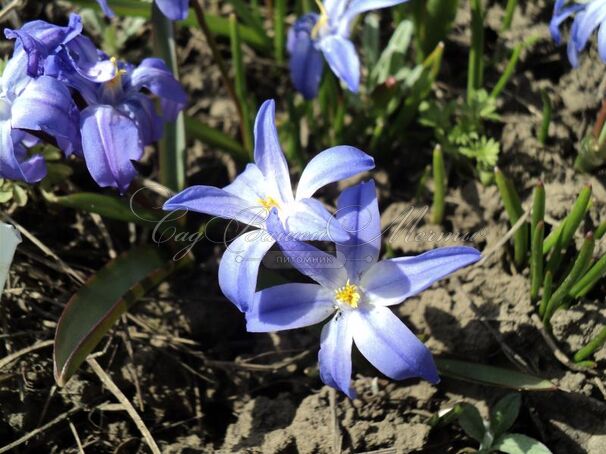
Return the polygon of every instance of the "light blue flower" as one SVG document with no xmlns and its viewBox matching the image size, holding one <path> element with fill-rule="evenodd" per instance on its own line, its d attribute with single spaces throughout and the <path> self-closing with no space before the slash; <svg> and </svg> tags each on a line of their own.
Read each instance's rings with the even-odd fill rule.
<svg viewBox="0 0 606 454">
<path fill-rule="evenodd" d="M 250 310 L 246 315 L 248 332 L 271 332 L 303 327 L 322 322 L 332 316 L 322 331 L 319 358 L 320 375 L 323 382 L 342 391 L 352 398 L 356 395 L 350 385 L 352 369 L 351 355 L 352 343 L 378 369 L 390 378 L 398 380 L 414 377 L 421 377 L 433 383 L 439 380 L 437 370 L 429 350 L 398 318 L 388 307 L 419 293 L 449 274 L 478 260 L 481 254 L 471 247 L 444 247 L 416 256 L 378 261 L 381 243 L 380 219 L 374 183 L 370 181 L 343 191 L 337 203 L 337 219 L 351 235 L 348 241 L 336 243 L 337 251 L 336 262 L 327 254 L 310 245 L 287 239 L 277 240 L 284 253 L 297 268 L 318 283 L 291 283 L 268 288 L 257 292 Z M 268 221 L 269 231 L 278 238 L 286 238 L 280 225 L 273 213 Z M 334 266 L 341 258 L 345 266 Z"/>
<path fill-rule="evenodd" d="M 603 26 L 606 21 L 606 0 L 591 0 L 584 2 L 571 2 L 564 0 L 556 0 L 552 19 L 550 25 L 550 30 L 555 43 L 560 44 L 561 40 L 561 36 L 559 28 L 564 21 L 571 16 L 575 15 L 573 23 L 570 32 L 567 50 L 569 60 L 573 67 L 578 67 L 579 63 L 579 53 L 584 50 L 591 35 L 598 29 L 597 41 L 599 54 L 602 61 L 606 62 L 606 27 Z"/>
<path fill-rule="evenodd" d="M 288 36 L 287 48 L 290 54 L 290 59 L 289 63 L 292 81 L 295 87 L 307 99 L 313 99 L 317 94 L 323 71 L 323 60 L 325 59 L 333 73 L 346 84 L 349 90 L 358 93 L 360 77 L 360 62 L 354 46 L 349 37 L 352 23 L 360 13 L 404 3 L 409 0 L 325 0 L 324 4 L 317 1 L 321 14 L 310 13 L 300 17 L 289 31 Z"/>
<path fill-rule="evenodd" d="M 172 20 L 183 20 L 187 18 L 189 9 L 189 0 L 155 0 L 155 2 L 160 11 L 168 18 Z M 110 7 L 107 0 L 97 0 L 105 15 L 109 17 L 113 17 L 114 13 Z"/>
<path fill-rule="evenodd" d="M 237 221 L 261 229 L 266 229 L 266 220 L 269 210 L 276 209 L 281 223 L 288 232 L 302 240 L 346 240 L 349 236 L 334 220 L 323 204 L 312 197 L 319 189 L 329 184 L 374 168 L 374 160 L 362 151 L 350 146 L 337 146 L 324 151 L 313 158 L 302 172 L 296 192 L 293 193 L 287 161 L 281 149 L 275 124 L 275 107 L 273 99 L 264 103 L 259 110 L 255 124 L 254 164 L 248 164 L 245 170 L 229 185 L 222 189 L 209 186 L 192 186 L 165 202 L 164 209 L 168 211 L 179 210 L 188 210 Z M 230 244 L 221 261 L 219 271 L 219 284 L 225 296 L 242 311 L 248 310 L 255 291 L 260 261 L 275 242 L 273 238 L 255 231 L 240 236 Z"/>
</svg>

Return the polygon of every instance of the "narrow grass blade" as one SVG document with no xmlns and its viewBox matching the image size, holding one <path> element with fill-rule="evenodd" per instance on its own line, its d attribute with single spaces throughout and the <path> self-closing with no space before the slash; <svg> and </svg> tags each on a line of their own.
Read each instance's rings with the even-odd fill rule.
<svg viewBox="0 0 606 454">
<path fill-rule="evenodd" d="M 207 125 L 192 117 L 185 117 L 185 126 L 188 137 L 197 139 L 206 144 L 217 148 L 231 155 L 241 164 L 248 162 L 249 158 L 249 154 L 244 148 L 241 143 L 224 133 Z"/>
<path fill-rule="evenodd" d="M 484 67 L 484 12 L 482 6 L 482 0 L 470 0 L 471 10 L 471 44 L 469 52 L 467 91 L 467 97 L 468 101 L 472 100 L 474 96 L 474 92 L 482 87 L 483 83 Z"/>
<path fill-rule="evenodd" d="M 546 380 L 528 374 L 513 370 L 492 366 L 458 360 L 436 358 L 436 364 L 441 375 L 462 380 L 493 386 L 501 387 L 518 390 L 533 391 L 550 391 L 558 389 L 554 384 Z"/>
<path fill-rule="evenodd" d="M 64 310 L 57 325 L 54 349 L 54 372 L 56 381 L 59 386 L 64 386 L 113 325 L 136 301 L 178 269 L 191 263 L 192 259 L 191 254 L 179 261 L 172 260 L 170 254 L 157 247 L 144 246 L 132 250 L 112 261 L 94 275 L 70 300 Z"/>
<path fill-rule="evenodd" d="M 253 138 L 250 108 L 242 53 L 240 36 L 238 30 L 236 17 L 232 14 L 229 19 L 230 23 L 230 41 L 231 45 L 232 61 L 235 77 L 235 90 L 242 112 L 242 138 L 244 147 L 252 158 L 253 150 Z"/>
<path fill-rule="evenodd" d="M 509 30 L 511 27 L 512 22 L 514 13 L 517 8 L 518 0 L 508 0 L 505 10 L 505 12 L 501 28 L 502 32 Z"/>
<path fill-rule="evenodd" d="M 275 0 L 274 19 L 274 54 L 277 63 L 281 65 L 285 63 L 286 34 L 285 30 L 286 4 L 286 0 Z"/>
<path fill-rule="evenodd" d="M 591 201 L 592 189 L 591 185 L 586 185 L 581 191 L 571 211 L 558 227 L 551 232 L 549 236 L 545 239 L 544 246 L 544 253 L 549 252 L 555 245 L 558 239 L 558 236 L 561 235 L 561 249 L 566 249 L 569 245 L 574 235 L 581 223 L 588 209 L 590 201 Z"/>
<path fill-rule="evenodd" d="M 124 222 L 134 223 L 145 226 L 149 226 L 152 223 L 160 221 L 164 216 L 162 212 L 146 209 L 131 201 L 125 199 L 112 196 L 95 193 L 78 193 L 65 196 L 55 196 L 49 193 L 44 193 L 45 199 L 50 202 L 65 207 L 81 211 L 98 214 L 106 218 Z"/>
<path fill-rule="evenodd" d="M 445 197 L 447 181 L 443 153 L 440 145 L 437 145 L 434 150 L 433 155 L 433 170 L 434 194 L 432 212 L 432 223 L 438 225 L 442 223 L 445 210 Z"/>
<path fill-rule="evenodd" d="M 184 116 L 181 112 L 175 122 L 166 123 L 164 135 L 159 144 L 159 179 L 162 184 L 176 192 L 184 189 L 186 177 L 185 167 L 186 163 L 186 145 Z M 163 59 L 171 69 L 175 78 L 179 79 L 173 22 L 164 15 L 154 2 L 152 16 L 154 49 L 157 56 Z"/>
<path fill-rule="evenodd" d="M 253 13 L 253 9 L 242 0 L 227 0 L 232 6 L 237 16 L 242 22 L 244 24 L 248 26 L 256 32 L 260 36 L 262 36 L 266 47 L 271 46 L 271 40 L 267 35 L 261 19 Z"/>
<path fill-rule="evenodd" d="M 545 273 L 545 277 L 543 283 L 543 294 L 540 305 L 539 310 L 539 315 L 541 318 L 544 316 L 548 303 L 551 298 L 553 290 L 553 273 L 548 269 Z"/>
<path fill-rule="evenodd" d="M 541 90 L 541 94 L 543 106 L 542 113 L 542 120 L 541 127 L 539 131 L 538 139 L 541 144 L 545 145 L 548 137 L 552 116 L 552 105 L 551 100 L 548 94 L 545 90 Z"/>
<path fill-rule="evenodd" d="M 602 347 L 606 342 L 606 327 L 603 327 L 596 337 L 590 341 L 587 345 L 577 352 L 574 356 L 574 360 L 577 364 L 585 360 Z"/>
<path fill-rule="evenodd" d="M 11 225 L 0 222 L 0 298 L 1 298 L 9 271 L 10 266 L 12 262 L 17 245 L 21 243 L 21 237 L 18 231 Z"/>
<path fill-rule="evenodd" d="M 539 222 L 544 222 L 545 206 L 545 189 L 543 183 L 539 182 L 535 187 L 533 195 L 533 201 L 531 217 L 531 233 L 535 231 Z"/>
<path fill-rule="evenodd" d="M 550 298 L 544 313 L 543 320 L 544 324 L 548 326 L 552 316 L 564 301 L 573 285 L 577 282 L 581 275 L 583 273 L 592 257 L 593 252 L 595 245 L 595 241 L 591 232 L 586 237 L 577 257 L 570 272 Z"/>
<path fill-rule="evenodd" d="M 514 48 L 511 56 L 502 75 L 501 76 L 494 87 L 491 93 L 491 97 L 495 99 L 500 95 L 513 75 L 520 57 L 522 50 L 524 46 L 524 43 L 518 43 Z"/>
<path fill-rule="evenodd" d="M 537 302 L 540 289 L 543 282 L 544 258 L 542 251 L 542 246 L 544 238 L 544 222 L 540 220 L 534 231 L 531 246 L 531 260 L 530 264 L 531 280 L 531 302 Z"/>
<path fill-rule="evenodd" d="M 595 235 L 596 240 L 598 240 L 602 239 L 602 238 L 606 232 L 606 222 L 603 222 L 596 228 L 594 237 Z"/>
<path fill-rule="evenodd" d="M 581 298 L 587 295 L 594 287 L 606 274 L 606 254 L 600 258 L 578 282 L 570 289 L 569 296 L 576 298 Z"/>
<path fill-rule="evenodd" d="M 510 221 L 511 226 L 515 225 L 523 214 L 522 206 L 518 195 L 513 185 L 498 168 L 495 171 L 495 178 L 505 209 Z M 528 248 L 528 226 L 524 223 L 514 235 L 514 261 L 518 267 L 523 265 L 525 261 Z"/>
</svg>

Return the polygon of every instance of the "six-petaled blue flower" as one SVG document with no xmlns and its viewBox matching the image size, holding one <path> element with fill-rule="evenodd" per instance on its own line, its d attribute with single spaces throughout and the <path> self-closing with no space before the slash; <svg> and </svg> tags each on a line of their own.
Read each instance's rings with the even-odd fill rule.
<svg viewBox="0 0 606 454">
<path fill-rule="evenodd" d="M 161 12 L 168 18 L 172 20 L 183 20 L 187 18 L 189 6 L 189 0 L 155 0 L 155 3 Z M 110 7 L 107 0 L 97 0 L 105 15 L 109 17 L 113 17 L 114 13 Z"/>
<path fill-rule="evenodd" d="M 311 160 L 302 173 L 296 192 L 293 193 L 287 162 L 279 143 L 275 122 L 275 104 L 271 99 L 262 105 L 257 116 L 254 129 L 255 138 L 254 155 L 255 163 L 247 166 L 244 172 L 229 185 L 222 189 L 209 186 L 194 186 L 171 198 L 164 206 L 164 210 L 188 210 L 234 220 L 263 229 L 269 210 L 276 209 L 281 222 L 290 234 L 306 240 L 345 240 L 349 235 L 337 224 L 322 203 L 312 198 L 315 192 L 326 185 L 374 168 L 374 160 L 362 151 L 350 146 L 337 146 L 324 151 Z M 274 243 L 272 239 L 250 232 L 236 239 L 226 251 L 220 263 L 219 284 L 224 294 L 242 311 L 247 310 L 255 290 L 260 261 Z"/>
<path fill-rule="evenodd" d="M 550 26 L 550 30 L 554 40 L 558 45 L 561 41 L 561 36 L 559 28 L 564 21 L 571 16 L 575 15 L 574 21 L 570 31 L 570 36 L 567 48 L 568 56 L 569 60 L 573 67 L 578 67 L 579 63 L 579 53 L 583 51 L 587 45 L 589 39 L 595 30 L 599 28 L 597 41 L 599 54 L 602 61 L 606 62 L 606 28 L 604 25 L 606 22 L 606 0 L 591 0 L 584 2 L 572 2 L 565 0 L 556 0 L 554 7 L 554 11 Z"/>
<path fill-rule="evenodd" d="M 351 358 L 352 343 L 378 369 L 388 377 L 399 380 L 412 377 L 421 377 L 433 383 L 438 382 L 438 374 L 430 351 L 388 308 L 426 289 L 436 281 L 461 268 L 477 261 L 481 254 L 471 247 L 444 247 L 413 257 L 405 257 L 378 261 L 381 243 L 380 219 L 374 183 L 370 181 L 345 190 L 337 201 L 337 220 L 352 234 L 348 241 L 336 242 L 337 258 L 342 257 L 345 266 L 339 266 L 324 253 L 307 244 L 289 239 L 274 215 L 268 219 L 269 231 L 276 237 L 283 252 L 298 269 L 318 283 L 290 283 L 258 291 L 247 315 L 247 329 L 252 332 L 271 332 L 303 327 L 321 322 L 332 315 L 332 319 L 323 327 L 319 357 L 320 376 L 325 383 L 342 391 L 353 398 L 355 394 L 350 385 L 352 367 Z"/>
<path fill-rule="evenodd" d="M 296 89 L 307 99 L 313 99 L 317 94 L 323 70 L 325 59 L 333 73 L 346 84 L 349 90 L 358 93 L 360 77 L 360 65 L 359 58 L 353 44 L 349 38 L 352 23 L 359 14 L 372 10 L 391 6 L 403 3 L 409 0 L 325 0 L 324 3 L 317 1 L 321 14 L 309 13 L 299 18 L 289 31 L 287 45 L 290 56 L 289 66 L 293 83 Z"/>
</svg>

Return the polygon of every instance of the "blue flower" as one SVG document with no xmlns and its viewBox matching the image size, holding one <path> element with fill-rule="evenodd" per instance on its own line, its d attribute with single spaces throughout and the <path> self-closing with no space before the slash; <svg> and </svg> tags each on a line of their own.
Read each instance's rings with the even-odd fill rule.
<svg viewBox="0 0 606 454">
<path fill-rule="evenodd" d="M 352 343 L 378 369 L 390 378 L 398 380 L 413 377 L 421 377 L 433 383 L 440 379 L 429 349 L 387 308 L 419 293 L 449 274 L 478 260 L 481 254 L 471 247 L 444 247 L 416 256 L 378 261 L 381 242 L 380 219 L 374 183 L 370 181 L 343 191 L 337 203 L 337 220 L 352 234 L 348 241 L 336 243 L 338 257 L 330 256 L 310 245 L 287 239 L 274 213 L 268 221 L 269 231 L 279 238 L 278 242 L 284 253 L 297 268 L 318 283 L 291 283 L 268 288 L 257 292 L 250 310 L 246 315 L 248 332 L 271 332 L 303 327 L 322 322 L 332 316 L 322 331 L 319 358 L 320 375 L 323 382 L 342 391 L 353 398 L 355 394 L 350 384 L 352 368 L 351 355 Z M 344 267 L 335 265 L 344 259 Z"/>
<path fill-rule="evenodd" d="M 323 60 L 325 59 L 333 73 L 346 84 L 349 90 L 358 93 L 360 77 L 360 62 L 354 46 L 349 38 L 352 21 L 361 13 L 372 10 L 391 6 L 403 3 L 409 0 L 326 0 L 323 4 L 317 1 L 321 14 L 310 13 L 300 17 L 289 31 L 288 36 L 287 48 L 290 54 L 290 59 L 289 63 L 292 81 L 295 87 L 307 99 L 313 99 L 317 94 L 323 71 Z"/>
<path fill-rule="evenodd" d="M 9 60 L 0 80 L 0 177 L 32 183 L 40 181 L 46 174 L 46 167 L 43 157 L 39 155 L 28 156 L 27 149 L 40 141 L 31 134 L 39 134 L 52 137 L 60 148 L 69 155 L 79 147 L 80 138 L 78 128 L 78 111 L 72 99 L 70 91 L 63 84 L 48 76 L 42 76 L 36 79 L 27 76 L 26 71 L 27 56 L 23 50 L 17 49 L 13 57 Z"/>
<path fill-rule="evenodd" d="M 166 17 L 172 20 L 183 20 L 187 18 L 189 9 L 189 0 L 154 0 L 157 6 Z M 108 0 L 97 0 L 105 15 L 109 17 L 113 17 L 114 13 L 108 4 Z"/>
<path fill-rule="evenodd" d="M 74 84 L 88 105 L 81 113 L 80 123 L 82 140 L 82 149 L 88 170 L 95 181 L 102 187 L 114 187 L 124 193 L 137 173 L 132 161 L 138 161 L 143 155 L 144 147 L 162 138 L 164 123 L 174 121 L 187 102 L 187 96 L 180 84 L 173 76 L 162 60 L 154 58 L 147 58 L 136 68 L 111 58 L 111 63 L 116 66 L 116 76 L 108 82 L 97 84 L 81 79 Z M 144 88 L 159 99 L 161 113 L 157 114 L 153 99 L 143 92 Z"/>
<path fill-rule="evenodd" d="M 561 38 L 559 27 L 570 16 L 575 15 L 574 21 L 570 31 L 570 35 L 567 50 L 569 60 L 573 67 L 578 67 L 579 63 L 579 53 L 584 50 L 590 37 L 595 30 L 599 28 L 598 35 L 598 49 L 601 60 L 606 62 L 606 28 L 603 26 L 606 21 L 606 0 L 592 0 L 585 2 L 568 2 L 565 0 L 556 0 L 553 16 L 550 25 L 550 30 L 555 43 L 560 44 Z"/>
<path fill-rule="evenodd" d="M 329 184 L 374 168 L 374 159 L 357 149 L 347 146 L 337 146 L 324 151 L 313 158 L 303 171 L 296 191 L 293 195 L 288 165 L 279 143 L 275 122 L 275 107 L 273 99 L 262 104 L 257 116 L 254 129 L 255 138 L 254 157 L 255 163 L 250 165 L 229 185 L 222 189 L 209 186 L 194 186 L 178 194 L 166 202 L 164 209 L 168 211 L 179 210 L 188 210 L 234 220 L 262 229 L 266 227 L 266 220 L 269 210 L 276 209 L 280 221 L 288 232 L 303 240 L 343 240 L 349 237 L 320 202 L 312 197 L 319 189 Z M 260 261 L 276 240 L 270 237 L 263 237 L 258 230 L 239 236 L 227 249 L 221 261 L 219 271 L 219 283 L 224 295 L 242 311 L 247 311 L 255 291 Z"/>
</svg>

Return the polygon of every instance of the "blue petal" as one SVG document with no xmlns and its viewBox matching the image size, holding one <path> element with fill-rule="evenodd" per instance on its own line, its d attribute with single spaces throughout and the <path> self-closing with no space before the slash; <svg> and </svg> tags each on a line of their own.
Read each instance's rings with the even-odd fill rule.
<svg viewBox="0 0 606 454">
<path fill-rule="evenodd" d="M 25 148 L 16 140 L 20 134 L 13 131 L 10 121 L 6 114 L 0 111 L 0 178 L 4 178 L 12 180 L 24 181 L 28 183 L 35 183 L 43 179 L 46 174 L 46 165 L 44 159 L 41 155 L 36 155 L 28 158 Z"/>
<path fill-rule="evenodd" d="M 360 284 L 364 292 L 366 299 L 373 304 L 386 306 L 402 302 L 411 293 L 411 284 L 410 280 L 397 264 L 390 260 L 383 260 L 370 267 L 361 277 Z"/>
<path fill-rule="evenodd" d="M 136 123 L 144 146 L 149 145 L 159 140 L 162 136 L 164 123 L 162 119 L 156 112 L 156 107 L 152 99 L 142 93 L 137 93 L 132 95 L 122 104 L 116 107 L 130 118 Z"/>
<path fill-rule="evenodd" d="M 131 161 L 136 161 L 140 159 L 143 153 L 143 149 L 135 123 L 116 109 L 110 106 L 87 107 L 82 113 L 81 126 L 83 151 L 87 167 L 91 175 L 100 187 L 113 187 L 119 189 L 121 193 L 126 192 L 132 180 L 136 176 L 137 172 Z"/>
<path fill-rule="evenodd" d="M 332 292 L 324 289 L 319 285 L 315 284 L 292 283 L 273 287 L 257 292 L 252 306 L 246 314 L 248 332 L 271 332 L 299 328 L 316 324 L 321 322 L 330 316 L 335 310 Z"/>
<path fill-rule="evenodd" d="M 332 387 L 340 390 L 351 398 L 355 399 L 355 392 L 351 385 L 352 362 L 351 358 L 351 354 L 353 335 L 353 326 L 350 322 L 349 317 L 353 311 L 349 311 L 338 314 L 328 323 L 323 328 L 321 338 L 321 346 L 318 357 L 319 363 L 320 376 L 323 382 Z"/>
<path fill-rule="evenodd" d="M 349 0 L 325 0 L 323 3 L 329 17 L 330 18 L 340 18 L 345 11 Z"/>
<path fill-rule="evenodd" d="M 350 20 L 361 13 L 373 10 L 394 6 L 400 4 L 405 3 L 409 0 L 352 0 L 348 5 L 343 15 Z"/>
<path fill-rule="evenodd" d="M 97 1 L 103 12 L 106 16 L 110 17 L 114 17 L 115 15 L 111 8 L 109 6 L 107 0 L 97 0 Z"/>
<path fill-rule="evenodd" d="M 31 81 L 24 90 L 14 101 L 12 107 L 12 127 L 21 129 L 35 131 L 41 131 L 55 138 L 57 142 L 67 155 L 80 148 L 79 119 L 79 113 L 73 101 L 69 90 L 60 82 L 47 76 L 43 76 Z"/>
<path fill-rule="evenodd" d="M 598 49 L 600 57 L 602 61 L 606 62 L 606 27 L 604 23 L 600 26 L 600 28 L 598 32 Z"/>
<path fill-rule="evenodd" d="M 174 196 L 165 203 L 163 207 L 164 211 L 185 210 L 189 210 L 223 218 L 236 220 L 245 224 L 258 226 L 264 224 L 266 215 L 264 210 L 254 206 L 244 199 L 216 187 L 199 185 L 188 188 Z"/>
<path fill-rule="evenodd" d="M 602 1 L 594 1 L 587 4 L 587 8 L 576 16 L 571 33 L 572 39 L 575 43 L 576 49 L 579 52 L 585 48 L 587 42 L 592 34 L 600 24 L 606 20 L 606 4 Z"/>
<path fill-rule="evenodd" d="M 158 7 L 166 17 L 172 20 L 184 20 L 188 17 L 189 9 L 189 0 L 156 0 L 156 4 Z"/>
<path fill-rule="evenodd" d="M 220 288 L 226 297 L 243 312 L 248 311 L 254 299 L 260 263 L 267 252 L 275 243 L 266 236 L 258 236 L 259 231 L 252 231 L 241 235 L 227 248 L 220 262 L 218 277 Z"/>
<path fill-rule="evenodd" d="M 439 382 L 438 373 L 430 351 L 388 308 L 376 306 L 377 307 L 361 307 L 355 311 L 350 311 L 350 315 L 354 341 L 357 347 L 367 360 L 386 376 L 396 380 L 401 380 L 413 377 L 421 377 L 435 384 Z"/>
<path fill-rule="evenodd" d="M 337 242 L 337 251 L 345 257 L 345 265 L 349 276 L 354 282 L 358 282 L 362 274 L 378 260 L 381 244 L 381 234 L 380 217 L 374 180 L 365 183 L 361 183 L 344 191 L 337 201 L 337 219 L 350 236 L 350 240 L 343 242 Z"/>
<path fill-rule="evenodd" d="M 326 185 L 342 180 L 373 169 L 375 165 L 373 158 L 362 151 L 356 148 L 349 146 L 336 146 L 321 152 L 310 161 L 303 171 L 297 187 L 296 196 L 297 200 L 312 197 L 315 192 Z"/>
<path fill-rule="evenodd" d="M 267 100 L 262 105 L 257 115 L 254 128 L 255 143 L 254 148 L 254 159 L 265 178 L 272 187 L 271 191 L 277 195 L 269 194 L 275 198 L 279 194 L 280 201 L 286 203 L 290 202 L 294 199 L 291 184 L 288 166 L 286 159 L 280 145 L 275 124 L 275 104 L 273 100 Z"/>
<path fill-rule="evenodd" d="M 187 95 L 180 83 L 175 78 L 172 73 L 166 65 L 161 59 L 153 58 L 147 58 L 131 73 L 131 81 L 133 89 L 137 91 L 142 88 L 146 88 L 160 99 L 162 106 L 162 114 L 166 121 L 174 121 L 187 104 Z"/>
<path fill-rule="evenodd" d="M 552 19 L 549 26 L 552 37 L 556 44 L 560 44 L 561 40 L 561 34 L 559 28 L 562 23 L 569 17 L 574 14 L 586 8 L 587 4 L 573 4 L 568 6 L 564 6 L 565 0 L 556 0 L 554 7 L 554 11 Z"/>
<path fill-rule="evenodd" d="M 309 100 L 315 98 L 317 95 L 323 72 L 324 62 L 322 54 L 315 46 L 314 40 L 311 37 L 311 31 L 317 20 L 318 14 L 308 14 L 298 19 L 288 32 L 288 39 L 287 46 L 290 56 L 289 65 L 292 82 L 296 89 L 302 94 L 304 98 Z"/>
<path fill-rule="evenodd" d="M 259 201 L 264 199 L 269 195 L 267 192 L 267 184 L 263 175 L 258 167 L 254 164 L 247 164 L 245 170 L 239 175 L 235 179 L 231 184 L 223 188 L 226 192 L 239 197 L 249 202 L 250 206 L 261 206 Z"/>
<path fill-rule="evenodd" d="M 288 210 L 288 216 L 285 221 L 286 228 L 289 234 L 302 241 L 327 241 L 340 242 L 347 241 L 350 237 L 348 233 L 341 225 L 327 210 L 322 203 L 314 199 L 297 200 Z"/>
<path fill-rule="evenodd" d="M 357 93 L 359 89 L 360 75 L 360 64 L 358 56 L 353 43 L 346 38 L 339 35 L 328 35 L 320 40 L 318 45 L 322 51 L 325 58 L 334 74 L 345 83 L 350 91 Z"/>
<path fill-rule="evenodd" d="M 116 68 L 113 62 L 100 52 L 94 44 L 89 38 L 82 36 L 78 36 L 67 44 L 67 50 L 60 53 L 61 61 L 68 67 L 67 71 L 72 68 L 83 78 L 88 81 L 96 83 L 102 83 L 110 81 L 116 77 Z"/>
<path fill-rule="evenodd" d="M 267 229 L 270 235 L 277 241 L 280 248 L 288 259 L 288 263 L 305 275 L 312 279 L 327 289 L 334 290 L 344 285 L 347 280 L 347 274 L 344 267 L 342 258 L 330 255 L 305 242 L 298 240 L 292 235 L 286 232 L 275 208 L 270 213 L 267 219 Z"/>
<path fill-rule="evenodd" d="M 462 268 L 478 261 L 481 257 L 480 252 L 470 247 L 445 247 L 436 249 L 414 257 L 404 257 L 392 259 L 385 261 L 398 267 L 400 274 L 391 266 L 380 262 L 368 271 L 362 278 L 363 288 L 380 288 L 390 282 L 394 289 L 397 281 L 401 279 L 403 292 L 399 298 L 395 295 L 383 297 L 380 291 L 375 292 L 376 298 L 372 301 L 376 304 L 388 305 L 398 303 L 409 297 L 417 294 L 428 288 L 437 281 Z"/>
</svg>

